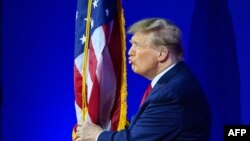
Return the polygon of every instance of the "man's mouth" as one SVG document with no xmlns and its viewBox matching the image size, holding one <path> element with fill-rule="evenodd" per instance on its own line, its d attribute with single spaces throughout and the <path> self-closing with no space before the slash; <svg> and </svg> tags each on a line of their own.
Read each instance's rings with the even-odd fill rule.
<svg viewBox="0 0 250 141">
<path fill-rule="evenodd" d="M 129 58 L 129 64 L 132 64 L 133 62 L 131 58 Z"/>
</svg>

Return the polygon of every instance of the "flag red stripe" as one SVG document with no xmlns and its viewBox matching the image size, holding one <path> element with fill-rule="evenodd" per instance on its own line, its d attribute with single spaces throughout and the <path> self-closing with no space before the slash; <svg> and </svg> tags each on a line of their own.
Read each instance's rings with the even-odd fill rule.
<svg viewBox="0 0 250 141">
<path fill-rule="evenodd" d="M 110 43 L 109 42 L 110 32 L 110 27 L 113 28 L 109 25 L 113 23 L 109 23 L 109 24 L 102 25 L 103 30 L 104 32 L 106 44 Z"/>
<path fill-rule="evenodd" d="M 100 91 L 98 81 L 96 76 L 94 82 L 93 80 L 93 85 L 91 95 L 88 106 L 88 111 L 90 116 L 93 123 L 98 124 L 99 110 L 99 97 Z"/>
<path fill-rule="evenodd" d="M 89 50 L 89 69 L 88 67 L 89 72 L 92 82 L 94 81 L 96 76 L 97 62 L 96 56 L 94 50 L 93 45 L 90 39 Z"/>
<path fill-rule="evenodd" d="M 75 99 L 77 104 L 81 109 L 82 107 L 82 77 L 75 64 L 74 65 L 74 83 Z"/>
<path fill-rule="evenodd" d="M 99 84 L 96 73 L 97 65 L 97 61 L 93 46 L 92 42 L 90 42 L 89 49 L 89 73 L 93 84 L 88 105 L 88 111 L 91 118 L 92 122 L 97 124 L 98 123 L 99 111 L 99 97 L 100 91 Z"/>
</svg>

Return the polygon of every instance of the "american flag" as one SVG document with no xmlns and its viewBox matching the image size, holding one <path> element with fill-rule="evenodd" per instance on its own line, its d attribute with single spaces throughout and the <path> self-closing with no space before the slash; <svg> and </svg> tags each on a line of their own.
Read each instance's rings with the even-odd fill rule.
<svg viewBox="0 0 250 141">
<path fill-rule="evenodd" d="M 74 81 L 75 103 L 76 114 L 78 123 L 84 120 L 97 124 L 108 130 L 119 130 L 123 129 L 126 123 L 126 114 L 127 110 L 126 99 L 127 92 L 126 91 L 126 80 L 125 45 L 124 18 L 120 0 L 78 0 L 76 16 L 75 37 L 74 69 Z M 84 59 L 86 59 L 86 72 L 84 72 Z M 86 30 L 89 28 L 89 36 L 87 35 Z M 85 87 L 81 87 L 84 82 Z M 87 23 L 89 20 L 89 27 Z"/>
</svg>

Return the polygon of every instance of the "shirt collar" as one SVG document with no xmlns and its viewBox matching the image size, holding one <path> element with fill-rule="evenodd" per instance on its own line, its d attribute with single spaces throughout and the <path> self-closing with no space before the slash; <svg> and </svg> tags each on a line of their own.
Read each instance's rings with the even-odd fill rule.
<svg viewBox="0 0 250 141">
<path fill-rule="evenodd" d="M 174 64 L 173 64 L 164 70 L 155 77 L 153 79 L 151 82 L 151 84 L 152 88 L 153 88 L 159 79 L 167 72 L 173 67 L 177 64 L 176 63 Z"/>
</svg>

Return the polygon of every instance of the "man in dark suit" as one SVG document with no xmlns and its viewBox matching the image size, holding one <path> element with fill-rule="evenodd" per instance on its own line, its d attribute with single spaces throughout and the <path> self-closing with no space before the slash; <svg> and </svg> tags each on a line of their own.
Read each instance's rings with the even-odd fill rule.
<svg viewBox="0 0 250 141">
<path fill-rule="evenodd" d="M 183 61 L 183 52 L 181 40 L 181 33 L 178 27 L 166 19 L 155 18 L 141 20 L 130 27 L 129 32 L 134 34 L 131 40 L 132 46 L 129 51 L 129 62 L 131 65 L 133 71 L 151 80 L 152 81 L 148 91 L 152 89 L 151 91 L 145 94 L 139 110 L 132 120 L 128 128 L 120 131 L 105 131 L 99 126 L 89 123 L 84 122 L 78 126 L 76 135 L 77 135 L 76 141 L 160 141 L 208 141 L 210 133 L 210 111 L 208 103 L 201 87 L 195 77 Z"/>
</svg>

